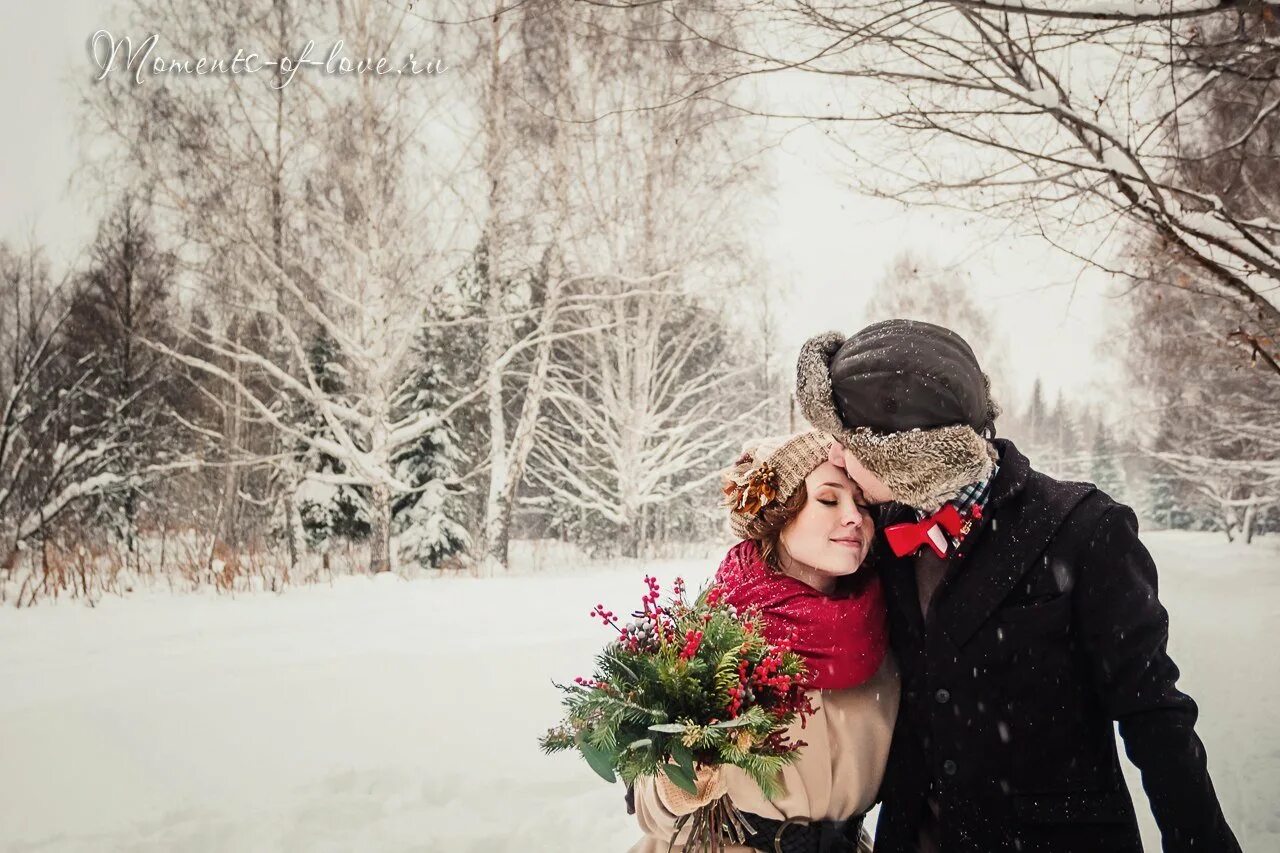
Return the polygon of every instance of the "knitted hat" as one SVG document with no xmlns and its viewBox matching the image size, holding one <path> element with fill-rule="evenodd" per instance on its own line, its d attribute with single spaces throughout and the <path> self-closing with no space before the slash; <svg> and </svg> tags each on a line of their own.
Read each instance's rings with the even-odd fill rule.
<svg viewBox="0 0 1280 853">
<path fill-rule="evenodd" d="M 741 454 L 731 469 L 725 472 L 725 493 L 730 513 L 730 528 L 739 539 L 750 539 L 750 525 L 764 507 L 773 503 L 785 503 L 795 492 L 807 475 L 826 460 L 833 440 L 829 434 L 815 430 L 792 435 L 756 439 L 746 443 Z"/>
<path fill-rule="evenodd" d="M 990 385 L 968 344 L 955 332 L 929 323 L 899 319 L 873 324 L 847 339 L 835 331 L 811 339 L 803 346 L 797 366 L 797 399 L 807 419 L 818 428 L 827 430 L 889 488 L 898 502 L 930 512 L 955 497 L 963 487 L 991 475 L 995 453 L 982 434 L 994 435 L 994 422 L 1000 411 L 990 396 Z"/>
</svg>

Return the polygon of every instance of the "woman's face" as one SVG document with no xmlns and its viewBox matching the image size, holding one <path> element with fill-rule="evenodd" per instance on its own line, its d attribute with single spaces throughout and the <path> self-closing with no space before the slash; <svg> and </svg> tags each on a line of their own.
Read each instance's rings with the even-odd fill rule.
<svg viewBox="0 0 1280 853">
<path fill-rule="evenodd" d="M 795 561 L 831 578 L 851 574 L 859 568 L 866 556 L 874 533 L 874 524 L 868 512 L 864 496 L 844 470 L 827 461 L 820 465 L 805 478 L 807 499 L 800 511 L 781 531 L 782 561 L 785 569 L 788 562 Z"/>
</svg>

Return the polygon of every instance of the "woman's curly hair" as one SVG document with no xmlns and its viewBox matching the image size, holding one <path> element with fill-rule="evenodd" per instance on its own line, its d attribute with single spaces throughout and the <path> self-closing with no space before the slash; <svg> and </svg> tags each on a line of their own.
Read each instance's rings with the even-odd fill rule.
<svg viewBox="0 0 1280 853">
<path fill-rule="evenodd" d="M 772 570 L 781 572 L 780 556 L 781 544 L 780 539 L 782 531 L 800 512 L 806 504 L 808 497 L 806 485 L 802 480 L 786 501 L 772 501 L 767 503 L 745 523 L 747 538 L 755 541 L 764 564 Z M 725 476 L 726 487 L 734 482 L 733 477 L 744 473 L 753 463 L 739 464 Z"/>
</svg>

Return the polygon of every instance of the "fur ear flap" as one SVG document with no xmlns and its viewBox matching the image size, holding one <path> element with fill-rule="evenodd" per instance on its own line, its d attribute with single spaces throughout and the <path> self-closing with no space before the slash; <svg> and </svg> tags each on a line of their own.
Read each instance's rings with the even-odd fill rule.
<svg viewBox="0 0 1280 853">
<path fill-rule="evenodd" d="M 846 430 L 835 404 L 830 375 L 830 362 L 846 339 L 843 334 L 833 331 L 813 337 L 803 345 L 797 363 L 797 375 L 796 398 L 805 417 L 815 428 L 838 436 Z"/>
</svg>

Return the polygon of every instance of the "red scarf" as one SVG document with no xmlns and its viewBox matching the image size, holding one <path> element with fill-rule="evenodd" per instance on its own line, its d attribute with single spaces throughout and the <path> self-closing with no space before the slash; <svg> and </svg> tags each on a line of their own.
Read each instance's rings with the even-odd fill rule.
<svg viewBox="0 0 1280 853">
<path fill-rule="evenodd" d="M 753 606 L 759 608 L 767 639 L 774 644 L 794 636 L 792 649 L 803 658 L 808 668 L 808 684 L 818 689 L 841 689 L 856 686 L 866 681 L 879 670 L 887 649 L 887 614 L 879 577 L 870 577 L 854 595 L 827 596 L 794 578 L 768 569 L 760 556 L 755 541 L 746 540 L 733 547 L 725 557 L 716 575 L 716 584 L 724 590 L 724 599 L 740 610 Z"/>
</svg>

